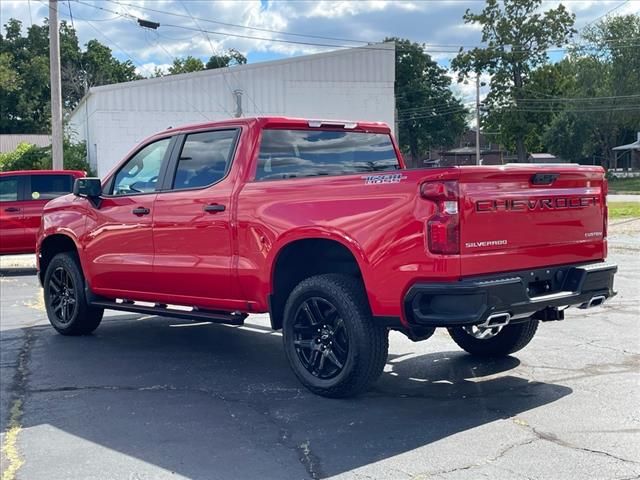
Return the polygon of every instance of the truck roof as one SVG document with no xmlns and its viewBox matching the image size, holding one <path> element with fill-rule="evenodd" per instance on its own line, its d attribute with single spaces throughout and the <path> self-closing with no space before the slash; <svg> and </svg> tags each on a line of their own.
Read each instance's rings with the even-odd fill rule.
<svg viewBox="0 0 640 480">
<path fill-rule="evenodd" d="M 86 176 L 86 172 L 79 170 L 48 170 L 44 169 L 42 170 L 22 170 L 8 171 L 0 172 L 0 176 L 15 175 L 43 175 L 62 174 L 71 175 L 75 177 L 82 177 Z"/>
<path fill-rule="evenodd" d="M 257 124 L 262 128 L 296 128 L 300 129 L 319 128 L 335 128 L 344 129 L 348 131 L 365 131 L 379 133 L 390 133 L 390 129 L 388 125 L 382 122 L 343 120 L 308 118 L 297 118 L 277 116 L 258 116 L 256 117 L 249 117 L 233 118 L 225 120 L 188 124 L 183 126 L 171 127 L 164 131 L 159 132 L 155 135 L 162 135 L 168 133 L 185 132 L 209 128 L 244 125 Z M 313 126 L 309 122 L 322 124 Z"/>
</svg>

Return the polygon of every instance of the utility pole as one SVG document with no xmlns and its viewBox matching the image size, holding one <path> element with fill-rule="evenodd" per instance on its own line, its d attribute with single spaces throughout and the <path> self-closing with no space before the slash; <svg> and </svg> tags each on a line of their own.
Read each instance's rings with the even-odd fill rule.
<svg viewBox="0 0 640 480">
<path fill-rule="evenodd" d="M 476 165 L 481 165 L 480 152 L 480 75 L 481 74 L 477 73 L 476 78 Z"/>
<path fill-rule="evenodd" d="M 54 170 L 63 169 L 63 129 L 61 89 L 60 57 L 57 0 L 49 0 L 49 30 L 50 52 L 50 76 L 51 98 L 51 123 L 52 145 L 52 167 Z"/>
</svg>

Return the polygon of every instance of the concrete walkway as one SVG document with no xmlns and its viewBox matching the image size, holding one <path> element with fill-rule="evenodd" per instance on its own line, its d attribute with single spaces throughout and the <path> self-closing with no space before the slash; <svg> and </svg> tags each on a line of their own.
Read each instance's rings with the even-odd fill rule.
<svg viewBox="0 0 640 480">
<path fill-rule="evenodd" d="M 609 194 L 607 197 L 607 201 L 610 202 L 640 202 L 640 195 L 634 194 Z"/>
</svg>

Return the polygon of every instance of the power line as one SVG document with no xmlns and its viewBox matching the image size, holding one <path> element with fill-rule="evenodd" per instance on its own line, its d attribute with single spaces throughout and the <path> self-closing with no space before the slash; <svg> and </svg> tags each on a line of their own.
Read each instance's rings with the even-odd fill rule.
<svg viewBox="0 0 640 480">
<path fill-rule="evenodd" d="M 191 16 L 191 18 L 204 22 L 226 26 L 258 31 L 301 37 L 322 39 L 326 40 L 350 42 L 355 43 L 361 43 L 366 44 L 371 42 L 363 40 L 350 39 L 337 37 L 333 37 L 317 35 L 296 33 L 251 26 L 224 22 L 217 21 L 204 18 Z M 123 6 L 127 5 L 133 8 L 137 8 L 141 10 L 150 11 L 156 13 L 171 15 L 179 17 L 184 17 L 186 16 L 176 13 L 164 11 L 142 6 L 136 6 L 120 2 L 116 0 L 106 0 L 111 3 Z"/>
<path fill-rule="evenodd" d="M 603 112 L 622 111 L 640 111 L 640 104 L 636 105 L 624 105 L 604 106 L 597 108 L 556 108 L 558 109 L 550 108 L 520 107 L 515 107 L 511 108 L 507 107 L 502 107 L 495 110 L 499 112 L 503 110 L 519 112 L 540 113 L 560 113 L 564 112 L 575 113 Z"/>
<path fill-rule="evenodd" d="M 457 113 L 469 113 L 468 109 L 459 109 L 455 110 L 427 115 L 416 116 L 407 118 L 401 118 L 396 121 L 401 122 L 413 121 L 417 120 L 434 118 L 447 115 L 451 115 Z"/>
<path fill-rule="evenodd" d="M 202 32 L 209 44 L 211 48 L 213 56 L 221 56 L 220 52 L 214 46 L 208 34 L 207 34 L 201 29 L 200 25 L 195 17 L 191 13 L 187 7 L 186 3 L 184 1 L 182 5 L 188 14 L 192 19 L 194 23 Z M 257 113 L 263 113 L 256 103 L 251 95 L 247 91 L 246 95 L 252 103 L 254 107 L 254 111 Z M 226 77 L 224 70 L 222 70 L 221 75 L 224 82 L 232 95 L 236 95 L 234 91 L 231 87 Z M 229 70 L 233 76 L 236 82 L 242 87 L 243 91 L 245 91 L 244 87 L 242 85 L 233 71 Z"/>
<path fill-rule="evenodd" d="M 379 43 L 378 41 L 365 40 L 348 38 L 298 33 L 264 28 L 218 21 L 200 17 L 195 17 L 190 14 L 190 18 L 203 22 L 236 28 L 258 31 L 305 38 L 314 38 L 324 40 L 365 44 L 363 45 Z M 482 45 L 437 44 L 426 42 L 426 50 L 433 51 L 430 47 L 441 48 L 445 46 L 453 50 L 437 51 L 437 53 L 457 53 L 460 48 L 482 48 Z M 136 6 L 115 0 L 106 0 L 112 3 L 121 6 L 126 6 L 156 13 L 178 17 L 182 17 L 186 18 L 186 16 L 175 12 L 169 12 L 140 5 Z M 567 48 L 548 49 L 548 51 L 564 51 L 571 47 L 568 44 Z M 604 15 L 607 15 L 631 0 L 627 0 Z M 529 49 L 511 50 L 524 52 L 529 51 Z M 355 48 L 352 46 L 346 46 L 342 45 L 343 48 Z M 274 41 L 280 41 L 276 39 L 271 39 Z"/>
<path fill-rule="evenodd" d="M 624 1 L 608 11 L 592 20 L 583 26 L 582 29 L 584 29 L 602 18 L 606 17 L 616 10 L 620 8 L 626 4 L 631 0 L 626 0 Z"/>
<path fill-rule="evenodd" d="M 32 13 L 31 8 L 31 0 L 28 0 L 28 7 L 29 13 L 30 27 L 34 26 L 33 25 Z"/>
<path fill-rule="evenodd" d="M 91 28 L 121 51 L 130 60 L 137 66 L 143 70 L 146 70 L 148 74 L 152 73 L 134 56 L 121 47 L 104 33 L 94 26 L 89 20 L 85 19 L 81 19 L 88 24 Z M 61 16 L 65 14 L 57 8 L 54 7 Z M 35 0 L 44 5 L 48 5 L 42 0 Z M 80 19 L 77 15 L 76 18 Z"/>
<path fill-rule="evenodd" d="M 198 113 L 205 119 L 210 121 L 211 119 L 208 117 L 193 104 L 188 98 L 187 93 L 183 89 L 179 89 L 183 96 L 186 102 Z M 233 114 L 227 110 L 225 106 L 221 104 L 217 96 L 213 97 L 218 105 L 229 117 L 233 117 Z M 162 49 L 174 62 L 178 59 L 169 52 L 161 45 L 159 41 L 156 41 L 156 45 Z M 146 38 L 148 43 L 149 41 L 147 37 L 145 31 L 145 40 Z M 158 33 L 154 32 L 158 38 L 159 37 Z"/>
<path fill-rule="evenodd" d="M 633 95 L 610 96 L 594 97 L 556 97 L 540 99 L 532 98 L 526 98 L 518 99 L 518 102 L 543 103 L 566 102 L 595 102 L 603 100 L 631 99 L 636 98 L 640 98 L 640 94 L 635 94 Z"/>
<path fill-rule="evenodd" d="M 368 44 L 358 47 L 351 45 L 346 45 L 330 43 L 325 43 L 277 38 L 264 37 L 227 32 L 216 30 L 210 30 L 179 25 L 171 24 L 162 24 L 166 27 L 175 28 L 193 31 L 204 32 L 215 35 L 248 39 L 276 43 L 281 43 L 330 48 L 340 49 L 341 48 L 359 48 L 365 50 L 378 50 L 387 51 L 387 49 L 370 45 L 377 42 L 365 42 Z M 457 54 L 460 48 L 471 48 L 471 46 L 458 47 L 446 49 L 431 48 L 425 47 L 426 53 L 444 53 Z M 119 14 L 119 12 L 78 0 L 74 0 L 80 4 L 115 14 Z M 137 7 L 139 8 L 156 12 L 175 17 L 185 17 L 183 15 L 172 12 L 163 11 L 146 7 Z M 546 49 L 547 52 L 559 51 L 561 52 L 569 50 L 572 46 L 553 48 Z M 511 52 L 522 53 L 530 52 L 532 49 L 513 49 L 512 47 Z M 623 48 L 634 48 L 640 46 L 640 44 L 636 45 L 627 45 Z M 116 2 L 119 6 L 129 5 Z M 486 48 L 481 45 L 472 48 Z M 356 42 L 365 43 L 363 39 Z M 401 51 L 402 47 L 395 47 Z M 241 29 L 246 27 L 238 25 Z M 296 34 L 304 37 L 306 35 L 300 34 Z"/>
<path fill-rule="evenodd" d="M 416 107 L 398 110 L 398 115 L 403 116 L 426 113 L 427 112 L 438 112 L 451 109 L 466 108 L 465 104 L 439 104 L 439 105 Z"/>
</svg>

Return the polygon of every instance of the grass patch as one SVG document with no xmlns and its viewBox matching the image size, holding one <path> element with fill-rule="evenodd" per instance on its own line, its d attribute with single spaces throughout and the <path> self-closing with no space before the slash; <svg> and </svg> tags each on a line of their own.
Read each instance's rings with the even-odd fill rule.
<svg viewBox="0 0 640 480">
<path fill-rule="evenodd" d="M 640 177 L 635 177 L 631 178 L 613 178 L 609 179 L 609 192 L 626 193 L 640 193 Z"/>
<path fill-rule="evenodd" d="M 608 202 L 608 207 L 609 219 L 640 217 L 640 202 Z"/>
</svg>

